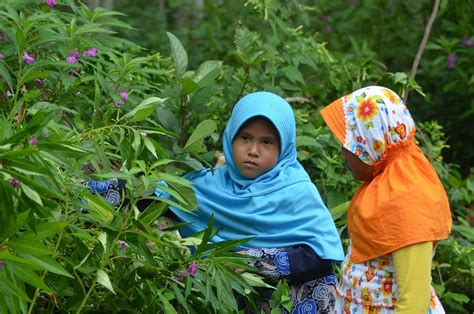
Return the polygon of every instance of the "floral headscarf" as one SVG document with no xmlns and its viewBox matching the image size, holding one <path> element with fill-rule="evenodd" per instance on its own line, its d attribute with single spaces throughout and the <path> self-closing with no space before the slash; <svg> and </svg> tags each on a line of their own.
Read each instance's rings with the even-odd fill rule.
<svg viewBox="0 0 474 314">
<path fill-rule="evenodd" d="M 412 244 L 443 239 L 447 237 L 451 229 L 451 217 L 446 193 L 433 167 L 416 144 L 414 139 L 415 129 L 414 122 L 407 108 L 398 95 L 384 87 L 370 86 L 358 90 L 335 101 L 321 110 L 321 114 L 326 123 L 339 142 L 348 150 L 357 156 L 365 163 L 375 167 L 373 180 L 362 185 L 352 199 L 348 212 L 348 226 L 353 245 L 352 258 L 354 262 L 360 262 L 375 258 Z"/>
<path fill-rule="evenodd" d="M 378 88 L 372 87 L 361 89 L 348 96 L 341 98 L 346 121 L 346 135 L 344 147 L 348 150 L 356 155 L 367 164 L 372 165 L 380 161 L 387 145 L 406 140 L 414 129 L 414 123 L 409 112 L 399 96 L 392 91 L 382 87 Z"/>
</svg>

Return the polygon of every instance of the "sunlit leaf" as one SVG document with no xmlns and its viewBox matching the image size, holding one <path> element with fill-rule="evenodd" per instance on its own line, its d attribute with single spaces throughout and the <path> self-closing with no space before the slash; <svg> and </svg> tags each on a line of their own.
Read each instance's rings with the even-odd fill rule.
<svg viewBox="0 0 474 314">
<path fill-rule="evenodd" d="M 101 284 L 101 285 L 105 287 L 114 294 L 116 294 L 111 283 L 110 279 L 108 275 L 105 271 L 99 269 L 97 272 L 97 282 Z"/>
</svg>

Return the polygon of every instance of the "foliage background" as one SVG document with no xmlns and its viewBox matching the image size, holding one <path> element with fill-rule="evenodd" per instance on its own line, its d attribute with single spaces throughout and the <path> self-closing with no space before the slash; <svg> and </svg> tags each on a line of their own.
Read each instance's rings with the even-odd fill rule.
<svg viewBox="0 0 474 314">
<path fill-rule="evenodd" d="M 135 203 L 150 196 L 155 181 L 164 180 L 180 206 L 191 211 L 196 205 L 188 184 L 178 177 L 186 171 L 214 164 L 215 151 L 220 149 L 220 137 L 235 100 L 249 91 L 267 89 L 288 98 L 295 110 L 298 127 L 298 154 L 332 212 L 344 239 L 347 204 L 356 186 L 339 159 L 339 148 L 317 113 L 320 108 L 340 96 L 362 86 L 372 84 L 385 85 L 400 93 L 410 89 L 408 104 L 418 123 L 420 145 L 433 162 L 449 194 L 455 226 L 449 239 L 439 243 L 433 267 L 433 282 L 448 313 L 469 313 L 473 311 L 473 210 L 472 131 L 469 127 L 474 107 L 473 72 L 474 30 L 472 1 L 442 1 L 414 82 L 407 77 L 434 2 L 430 1 L 257 1 L 181 0 L 133 1 L 87 1 L 88 6 L 72 1 L 60 1 L 53 7 L 45 1 L 5 1 L 1 4 L 0 79 L 0 183 L 0 311 L 9 312 L 66 309 L 76 312 L 127 309 L 131 311 L 223 312 L 237 310 L 236 293 L 251 303 L 257 296 L 255 288 L 267 284 L 249 271 L 244 277 L 233 273 L 232 268 L 245 268 L 244 258 L 230 252 L 239 242 L 207 245 L 212 229 L 195 238 L 179 239 L 173 228 L 165 228 L 162 216 L 168 200 L 159 198 L 157 204 L 141 214 Z M 100 179 L 118 176 L 126 180 L 130 202 L 119 211 L 89 193 L 80 180 L 92 177 Z M 285 287 L 281 282 L 273 302 L 286 304 Z M 91 47 L 99 50 L 92 58 L 84 55 Z M 77 49 L 79 55 L 75 63 L 70 58 Z M 25 53 L 36 60 L 26 63 Z"/>
</svg>

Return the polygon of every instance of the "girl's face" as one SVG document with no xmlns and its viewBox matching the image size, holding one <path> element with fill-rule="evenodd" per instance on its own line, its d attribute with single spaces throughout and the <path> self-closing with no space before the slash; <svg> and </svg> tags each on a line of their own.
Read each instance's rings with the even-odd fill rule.
<svg viewBox="0 0 474 314">
<path fill-rule="evenodd" d="M 268 119 L 261 117 L 257 117 L 249 120 L 240 128 L 233 141 L 232 146 L 233 159 L 242 176 L 253 179 L 265 173 L 273 168 L 279 159 L 280 149 L 280 144 L 278 132 L 272 123 Z"/>
<path fill-rule="evenodd" d="M 341 159 L 346 162 L 347 166 L 352 173 L 354 179 L 362 181 L 371 181 L 373 178 L 374 167 L 366 164 L 362 161 L 354 154 L 348 150 L 342 147 L 341 155 Z"/>
</svg>

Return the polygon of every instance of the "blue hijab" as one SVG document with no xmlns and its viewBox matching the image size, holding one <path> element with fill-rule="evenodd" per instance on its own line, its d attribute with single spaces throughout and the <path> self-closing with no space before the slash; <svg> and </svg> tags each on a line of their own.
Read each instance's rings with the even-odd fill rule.
<svg viewBox="0 0 474 314">
<path fill-rule="evenodd" d="M 317 189 L 302 166 L 297 160 L 296 143 L 296 129 L 293 111 L 288 103 L 280 96 L 267 92 L 256 92 L 243 97 L 235 106 L 224 133 L 224 152 L 226 164 L 213 170 L 207 169 L 184 176 L 193 183 L 193 188 L 196 194 L 198 209 L 191 214 L 172 207 L 171 209 L 181 221 L 192 223 L 181 230 L 183 235 L 187 236 L 205 229 L 210 215 L 215 214 L 214 227 L 218 231 L 212 240 L 216 242 L 224 240 L 231 240 L 252 237 L 242 248 L 269 248 L 284 247 L 305 244 L 311 247 L 320 258 L 338 261 L 343 260 L 343 251 L 339 236 L 331 216 L 324 204 Z M 280 136 L 280 156 L 275 166 L 269 171 L 253 179 L 243 177 L 234 163 L 232 151 L 232 142 L 240 127 L 248 120 L 257 116 L 267 117 L 274 125 Z"/>
</svg>

